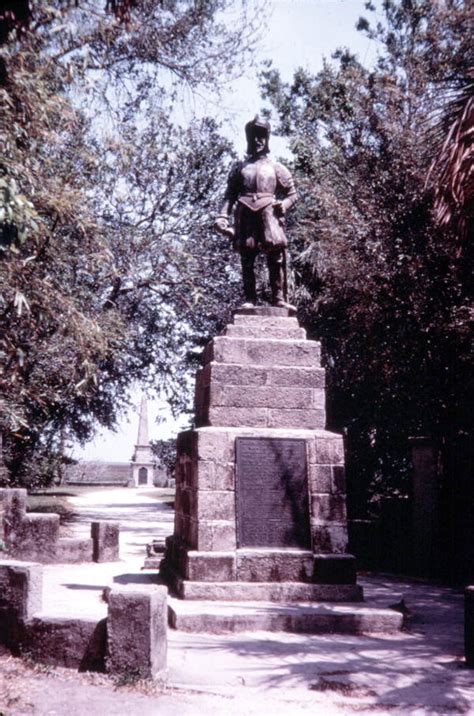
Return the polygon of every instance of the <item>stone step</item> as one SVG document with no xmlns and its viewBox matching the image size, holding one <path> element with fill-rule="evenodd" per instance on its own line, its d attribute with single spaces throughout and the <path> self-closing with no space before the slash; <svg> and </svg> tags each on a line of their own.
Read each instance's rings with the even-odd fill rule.
<svg viewBox="0 0 474 716">
<path fill-rule="evenodd" d="M 314 341 L 300 340 L 284 340 L 245 338 L 233 338 L 226 336 L 218 336 L 209 343 L 204 352 L 203 361 L 204 365 L 212 361 L 219 363 L 232 363 L 240 365 L 265 366 L 293 366 L 320 367 L 320 344 Z"/>
<path fill-rule="evenodd" d="M 210 387 L 209 402 L 209 407 L 258 408 L 305 409 L 325 409 L 325 392 L 322 388 L 317 389 L 297 387 L 254 386 L 251 391 L 245 386 L 224 386 L 212 383 Z"/>
<path fill-rule="evenodd" d="M 307 337 L 305 330 L 297 325 L 268 325 L 257 323 L 254 325 L 247 323 L 235 325 L 228 325 L 225 331 L 225 335 L 231 337 L 242 337 L 262 339 L 284 340 L 286 339 L 303 340 Z"/>
<path fill-rule="evenodd" d="M 299 633 L 336 633 L 349 634 L 398 632 L 402 627 L 403 617 L 399 612 L 369 606 L 329 604 L 253 602 L 222 602 L 188 601 L 169 598 L 168 606 L 169 626 L 181 631 L 200 633 L 204 632 L 217 634 L 260 630 L 273 632 L 277 631 Z"/>
</svg>

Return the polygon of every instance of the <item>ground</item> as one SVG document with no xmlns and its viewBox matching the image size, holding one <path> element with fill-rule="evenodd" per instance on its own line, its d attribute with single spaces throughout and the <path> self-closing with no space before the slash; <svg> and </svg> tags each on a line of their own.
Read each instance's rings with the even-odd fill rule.
<svg viewBox="0 0 474 716">
<path fill-rule="evenodd" d="M 42 666 L 4 653 L 0 654 L 0 715 L 5 716 L 90 716 L 95 713 L 104 716 L 181 716 L 206 714 L 269 714 L 273 716 L 351 714 L 474 714 L 474 671 L 463 667 L 463 592 L 420 581 L 398 579 L 389 575 L 360 575 L 367 597 L 383 607 L 405 601 L 408 612 L 406 629 L 398 634 L 357 636 L 254 633 L 215 635 L 169 632 L 168 670 L 158 682 L 133 682 L 133 675 L 119 680 L 99 674 L 79 674 L 71 670 Z M 105 616 L 106 607 L 101 598 L 104 583 L 148 580 L 149 576 L 139 569 L 145 556 L 143 545 L 153 537 L 172 532 L 172 512 L 164 493 L 128 489 L 96 491 L 71 498 L 76 516 L 67 528 L 73 534 L 84 534 L 90 519 L 118 518 L 122 525 L 122 563 L 46 568 L 45 609 L 52 613 L 80 612 Z"/>
</svg>

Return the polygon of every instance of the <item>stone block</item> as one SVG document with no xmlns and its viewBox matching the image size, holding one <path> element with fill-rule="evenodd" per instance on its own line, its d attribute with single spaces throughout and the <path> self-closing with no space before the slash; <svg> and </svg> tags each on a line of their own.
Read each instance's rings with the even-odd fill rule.
<svg viewBox="0 0 474 716">
<path fill-rule="evenodd" d="M 312 341 L 276 340 L 267 339 L 263 340 L 235 338 L 221 336 L 213 339 L 205 349 L 204 358 L 204 363 L 211 362 L 246 364 L 265 366 L 281 365 L 298 366 L 319 366 L 320 360 L 320 344 Z"/>
<path fill-rule="evenodd" d="M 222 552 L 231 551 L 236 549 L 236 533 L 235 520 L 230 521 L 220 520 L 201 520 L 194 523 L 193 534 L 195 538 L 192 544 L 193 548 L 200 551 L 215 551 Z"/>
<path fill-rule="evenodd" d="M 78 563 L 91 562 L 93 554 L 93 539 L 65 538 L 60 538 L 56 544 L 55 561 L 59 563 Z"/>
<path fill-rule="evenodd" d="M 248 324 L 228 325 L 225 332 L 226 336 L 232 337 L 264 339 L 269 338 L 273 340 L 283 340 L 287 339 L 302 340 L 306 339 L 306 334 L 305 330 L 297 325 L 278 325 L 274 326 L 262 325 L 254 325 Z"/>
<path fill-rule="evenodd" d="M 325 389 L 325 372 L 324 368 L 314 367 L 274 366 L 268 369 L 266 384 L 271 386 L 290 387 L 302 387 L 320 389 Z"/>
<path fill-rule="evenodd" d="M 210 398 L 210 405 L 238 408 L 296 408 L 303 409 L 307 407 L 322 407 L 313 405 L 314 391 L 308 388 L 284 388 L 273 386 L 255 387 L 250 391 L 247 386 L 221 386 L 217 385 L 211 387 Z"/>
<path fill-rule="evenodd" d="M 235 490 L 235 485 L 234 464 L 230 462 L 220 462 L 199 460 L 197 464 L 195 486 L 200 490 Z"/>
<path fill-rule="evenodd" d="M 59 515 L 55 514 L 27 513 L 20 522 L 10 526 L 6 532 L 6 544 L 8 553 L 14 557 L 20 557 L 42 562 L 55 561 L 56 557 L 56 544 L 59 533 Z"/>
<path fill-rule="evenodd" d="M 210 491 L 200 491 L 197 492 L 197 518 L 207 520 L 235 520 L 235 493 L 230 491 L 220 491 L 216 490 Z"/>
<path fill-rule="evenodd" d="M 203 428 L 198 430 L 194 431 L 197 442 L 197 449 L 200 460 L 209 460 L 221 463 L 232 462 L 234 459 L 234 438 L 225 431 L 219 431 L 212 429 Z"/>
<path fill-rule="evenodd" d="M 464 635 L 465 657 L 465 662 L 467 667 L 474 668 L 474 586 L 469 586 L 465 588 L 464 597 Z"/>
<path fill-rule="evenodd" d="M 118 522 L 97 521 L 91 522 L 91 535 L 93 542 L 93 550 L 92 557 L 94 562 L 111 562 L 119 560 L 119 546 L 120 526 Z"/>
<path fill-rule="evenodd" d="M 26 624 L 21 646 L 23 652 L 27 653 L 35 661 L 51 665 L 77 669 L 81 671 L 105 671 L 105 661 L 107 633 L 105 618 L 100 620 L 87 618 L 58 618 L 41 616 L 34 618 Z"/>
<path fill-rule="evenodd" d="M 236 581 L 253 582 L 311 582 L 313 570 L 313 556 L 311 552 L 293 552 L 289 550 L 279 551 L 254 549 L 246 551 L 242 550 L 237 551 L 236 570 Z"/>
<path fill-rule="evenodd" d="M 328 493 L 332 491 L 333 482 L 332 467 L 329 465 L 318 465 L 310 464 L 308 468 L 308 474 L 310 493 Z"/>
<path fill-rule="evenodd" d="M 336 435 L 330 438 L 326 437 L 321 438 L 317 437 L 316 440 L 316 462 L 319 464 L 338 464 L 336 465 L 344 464 L 344 450 L 342 437 Z"/>
<path fill-rule="evenodd" d="M 344 465 L 336 465 L 332 467 L 332 491 L 336 493 L 341 493 L 345 494 L 346 490 L 346 482 L 345 469 Z"/>
<path fill-rule="evenodd" d="M 177 454 L 180 455 L 184 454 L 191 458 L 195 455 L 197 447 L 197 435 L 195 430 L 187 430 L 179 433 L 177 437 Z"/>
<path fill-rule="evenodd" d="M 314 561 L 313 582 L 323 584 L 355 584 L 356 580 L 356 571 L 355 556 L 348 554 L 314 554 Z"/>
<path fill-rule="evenodd" d="M 311 531 L 314 551 L 318 553 L 324 553 L 341 554 L 347 551 L 348 540 L 347 527 L 346 523 L 341 524 L 333 523 L 321 523 L 311 519 Z"/>
<path fill-rule="evenodd" d="M 14 614 L 18 619 L 28 619 L 35 613 L 41 611 L 42 605 L 43 569 L 41 564 L 20 562 L 12 560 L 1 560 L 0 565 L 0 619 L 4 613 Z"/>
<path fill-rule="evenodd" d="M 15 524 L 18 524 L 22 520 L 26 513 L 26 509 L 27 493 L 26 489 L 20 488 L 7 488 L 4 492 L 3 500 L 4 506 L 4 518 L 5 530 L 6 536 L 13 529 Z"/>
<path fill-rule="evenodd" d="M 267 416 L 267 427 L 274 428 L 305 429 L 317 429 L 325 427 L 325 411 L 321 409 L 269 409 Z"/>
<path fill-rule="evenodd" d="M 312 495 L 311 502 L 311 513 L 313 518 L 317 521 L 330 521 L 341 522 L 345 521 L 347 517 L 346 512 L 346 501 L 344 496 L 338 495 L 316 494 L 318 495 Z"/>
<path fill-rule="evenodd" d="M 107 671 L 113 674 L 128 675 L 143 678 L 153 678 L 166 667 L 167 643 L 167 591 L 165 587 L 156 586 L 149 590 L 141 590 L 125 588 L 111 590 L 109 597 L 107 627 Z"/>
<path fill-rule="evenodd" d="M 186 579 L 205 582 L 224 581 L 235 581 L 235 557 L 233 553 L 223 552 L 199 552 L 189 551 L 187 555 L 185 572 L 184 575 Z"/>
<path fill-rule="evenodd" d="M 267 423 L 267 409 L 263 408 L 235 407 L 218 407 L 210 406 L 206 416 L 206 423 L 211 426 L 218 427 L 266 427 Z"/>
</svg>

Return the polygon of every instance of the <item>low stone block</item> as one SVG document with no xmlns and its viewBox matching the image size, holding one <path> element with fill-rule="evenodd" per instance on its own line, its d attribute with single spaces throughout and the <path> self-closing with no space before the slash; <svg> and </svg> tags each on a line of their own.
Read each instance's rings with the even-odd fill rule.
<svg viewBox="0 0 474 716">
<path fill-rule="evenodd" d="M 354 556 L 347 554 L 314 554 L 314 561 L 313 582 L 323 584 L 355 584 L 356 580 L 356 565 Z"/>
<path fill-rule="evenodd" d="M 469 586 L 465 588 L 464 597 L 464 634 L 465 656 L 465 662 L 467 667 L 474 668 L 474 586 Z"/>
<path fill-rule="evenodd" d="M 189 551 L 187 555 L 185 574 L 184 575 L 186 579 L 206 582 L 223 581 L 235 581 L 235 559 L 234 554 L 213 552 L 209 553 L 197 552 Z"/>
<path fill-rule="evenodd" d="M 109 595 L 107 629 L 107 669 L 109 673 L 134 676 L 142 678 L 153 678 L 166 667 L 167 644 L 167 591 L 165 587 L 157 586 L 150 590 L 112 589 Z"/>
<path fill-rule="evenodd" d="M 272 386 L 289 387 L 296 387 L 300 386 L 309 388 L 324 389 L 325 385 L 325 369 L 318 367 L 314 367 L 274 366 L 268 370 L 267 384 Z"/>
<path fill-rule="evenodd" d="M 21 520 L 6 531 L 6 544 L 8 553 L 14 557 L 20 557 L 42 562 L 55 561 L 56 555 L 56 544 L 59 533 L 59 515 L 55 514 L 27 513 Z"/>
<path fill-rule="evenodd" d="M 93 549 L 93 539 L 67 538 L 60 538 L 56 544 L 55 561 L 59 563 L 82 563 L 92 561 Z"/>
<path fill-rule="evenodd" d="M 101 620 L 82 618 L 78 619 L 46 617 L 36 617 L 29 621 L 25 626 L 21 647 L 23 652 L 29 654 L 35 661 L 51 665 L 77 669 L 81 671 L 105 671 L 106 637 L 106 619 Z"/>
<path fill-rule="evenodd" d="M 35 613 L 40 611 L 42 606 L 43 569 L 41 564 L 20 562 L 12 560 L 5 560 L 0 562 L 0 615 L 6 611 L 21 619 L 27 619 Z"/>
<path fill-rule="evenodd" d="M 303 552 L 293 553 L 287 550 L 281 552 L 265 550 L 250 550 L 246 552 L 240 549 L 237 553 L 236 568 L 236 580 L 246 582 L 311 582 L 313 570 L 313 556 L 311 552 Z"/>
<path fill-rule="evenodd" d="M 92 556 L 94 562 L 111 562 L 119 560 L 119 545 L 120 527 L 119 523 L 110 521 L 99 521 L 91 523 L 91 535 L 93 542 L 93 549 Z"/>
<path fill-rule="evenodd" d="M 22 563 L 11 560 L 0 561 L 0 642 L 16 651 L 22 638 L 24 620 L 29 618 L 35 613 L 40 611 L 42 606 L 42 586 L 43 574 L 41 565 L 32 563 Z"/>
</svg>

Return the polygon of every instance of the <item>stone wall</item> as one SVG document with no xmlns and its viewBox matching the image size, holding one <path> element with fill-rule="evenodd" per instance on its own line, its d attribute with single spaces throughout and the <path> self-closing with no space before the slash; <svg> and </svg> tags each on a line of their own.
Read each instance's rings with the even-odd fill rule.
<svg viewBox="0 0 474 716">
<path fill-rule="evenodd" d="M 8 556 L 18 560 L 24 560 L 45 563 L 77 563 L 91 561 L 114 561 L 118 559 L 119 535 L 119 524 L 110 522 L 101 522 L 91 523 L 91 539 L 59 538 L 60 517 L 56 514 L 28 513 L 26 509 L 27 495 L 26 489 L 18 489 L 1 488 L 0 493 L 0 501 L 3 505 L 3 538 L 5 551 Z"/>
</svg>

